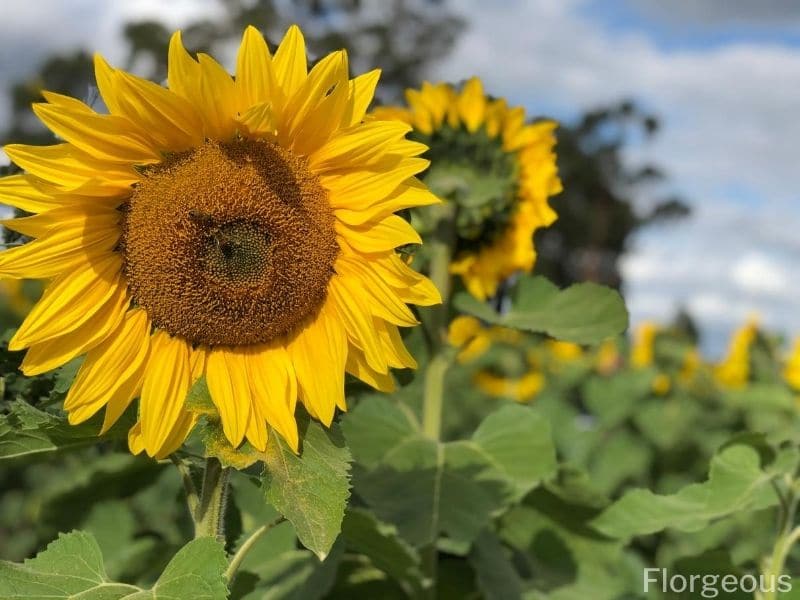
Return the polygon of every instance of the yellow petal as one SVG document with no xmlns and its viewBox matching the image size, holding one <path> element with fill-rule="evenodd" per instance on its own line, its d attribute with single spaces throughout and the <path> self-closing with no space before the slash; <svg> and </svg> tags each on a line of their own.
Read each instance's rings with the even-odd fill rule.
<svg viewBox="0 0 800 600">
<path fill-rule="evenodd" d="M 377 332 L 386 357 L 390 366 L 394 368 L 407 368 L 416 369 L 418 365 L 415 359 L 407 350 L 397 327 L 380 319 L 373 318 L 373 323 L 374 327 Z"/>
<path fill-rule="evenodd" d="M 52 104 L 35 103 L 32 110 L 50 130 L 80 150 L 97 159 L 128 164 L 150 164 L 160 161 L 162 157 L 156 148 L 147 144 L 145 140 L 131 133 L 131 128 L 127 119 L 114 115 L 102 115 L 91 111 L 87 113 Z"/>
<path fill-rule="evenodd" d="M 262 416 L 259 405 L 256 402 L 251 405 L 250 415 L 247 426 L 245 436 L 252 446 L 263 453 L 266 449 L 267 437 L 267 426 L 265 418 Z"/>
<path fill-rule="evenodd" d="M 196 423 L 198 417 L 194 414 L 188 411 L 181 411 L 167 438 L 159 451 L 155 454 L 154 458 L 161 460 L 165 458 L 177 450 L 182 445 L 189 433 Z"/>
<path fill-rule="evenodd" d="M 120 285 L 111 301 L 106 303 L 95 315 L 93 319 L 85 323 L 70 333 L 34 345 L 29 348 L 21 365 L 22 372 L 28 376 L 34 376 L 54 369 L 87 352 L 104 340 L 120 325 L 130 304 L 127 290 Z"/>
<path fill-rule="evenodd" d="M 465 85 L 458 99 L 458 109 L 462 120 L 470 132 L 475 132 L 484 121 L 486 102 L 482 84 L 480 80 L 476 78 L 471 78 Z"/>
<path fill-rule="evenodd" d="M 122 91 L 120 103 L 124 115 L 143 128 L 156 143 L 159 148 L 175 152 L 202 144 L 203 139 L 201 119 L 192 104 L 184 98 L 159 85 L 123 72 L 119 72 L 118 86 Z"/>
<path fill-rule="evenodd" d="M 149 349 L 150 323 L 145 310 L 135 309 L 126 314 L 120 326 L 100 344 L 90 351 L 80 368 L 64 402 L 64 409 L 70 412 L 70 423 L 77 423 L 89 418 L 102 407 L 108 405 L 103 429 L 104 433 L 118 419 L 141 388 Z"/>
<path fill-rule="evenodd" d="M 276 83 L 270 52 L 262 34 L 254 26 L 248 26 L 244 32 L 237 56 L 236 73 L 235 81 L 242 110 L 258 104 L 269 102 L 274 94 L 280 91 Z"/>
<path fill-rule="evenodd" d="M 79 227 L 83 230 L 90 230 L 100 228 L 111 231 L 115 229 L 120 220 L 120 213 L 112 206 L 108 206 L 102 202 L 82 200 L 71 205 L 60 206 L 33 216 L 13 219 L 0 220 L 0 224 L 11 230 L 21 233 L 27 236 L 38 238 L 57 231 L 69 223 L 73 223 L 74 229 Z"/>
<path fill-rule="evenodd" d="M 49 284 L 41 298 L 33 307 L 7 346 L 13 351 L 60 336 L 73 331 L 93 317 L 112 297 L 119 287 L 125 286 L 121 273 L 122 267 L 121 255 L 111 254 L 88 264 L 74 271 L 62 274 Z"/>
<path fill-rule="evenodd" d="M 198 63 L 193 60 L 182 44 L 181 32 L 177 31 L 171 36 L 168 53 L 168 70 L 167 79 L 169 89 L 196 105 L 199 100 L 200 82 L 200 68 Z"/>
<path fill-rule="evenodd" d="M 261 137 L 270 136 L 274 134 L 276 127 L 271 103 L 262 103 L 249 107 L 238 119 L 244 130 L 250 137 Z"/>
<path fill-rule="evenodd" d="M 349 341 L 362 351 L 368 365 L 377 372 L 384 374 L 388 372 L 388 363 L 380 340 L 374 328 L 372 315 L 362 308 L 364 303 L 360 301 L 360 290 L 352 281 L 341 277 L 334 277 L 329 286 L 329 291 L 331 299 L 336 306 L 339 317 L 345 325 Z"/>
<path fill-rule="evenodd" d="M 347 351 L 347 342 L 344 327 L 337 315 L 331 313 L 331 304 L 325 303 L 316 318 L 307 324 L 289 343 L 288 351 L 296 372 L 300 397 L 310 414 L 327 426 L 332 422 L 336 406 L 344 406 L 344 373 Z"/>
<path fill-rule="evenodd" d="M 246 354 L 248 371 L 254 405 L 258 406 L 260 412 L 273 429 L 279 433 L 296 453 L 299 447 L 299 439 L 296 420 L 294 415 L 297 397 L 297 384 L 294 368 L 284 347 L 276 344 L 276 346 L 256 346 Z"/>
<path fill-rule="evenodd" d="M 374 96 L 375 89 L 379 80 L 381 73 L 381 69 L 376 69 L 359 76 L 350 81 L 349 102 L 342 121 L 343 127 L 348 127 L 354 125 L 363 121 L 367 110 Z"/>
<path fill-rule="evenodd" d="M 378 373 L 368 365 L 363 354 L 359 349 L 351 347 L 348 354 L 346 365 L 346 371 L 376 389 L 383 392 L 393 392 L 396 386 L 393 377 L 389 374 Z"/>
<path fill-rule="evenodd" d="M 59 207 L 60 203 L 57 196 L 47 193 L 32 184 L 33 178 L 29 175 L 19 174 L 0 178 L 0 204 L 4 204 L 27 212 L 36 213 Z"/>
<path fill-rule="evenodd" d="M 106 186 L 116 188 L 121 192 L 140 179 L 133 166 L 114 164 L 97 159 L 79 151 L 70 144 L 60 144 L 48 146 L 36 146 L 13 144 L 5 147 L 4 150 L 11 160 L 27 172 L 64 189 L 75 189 L 94 180 L 102 181 Z"/>
<path fill-rule="evenodd" d="M 398 187 L 411 177 L 427 168 L 429 161 L 419 158 L 396 157 L 392 160 L 386 162 L 384 170 L 356 170 L 352 172 L 323 175 L 319 177 L 323 186 L 330 191 L 330 204 L 335 209 L 345 209 L 355 211 L 364 210 L 372 206 L 380 205 L 388 199 L 392 198 Z"/>
<path fill-rule="evenodd" d="M 357 281 L 360 285 L 359 299 L 366 304 L 371 314 L 399 326 L 412 326 L 418 324 L 417 320 L 395 291 L 362 259 L 349 256 L 339 256 L 334 269 L 344 277 L 349 278 L 352 290 Z"/>
<path fill-rule="evenodd" d="M 361 252 L 367 253 L 384 252 L 408 244 L 422 244 L 422 240 L 414 228 L 404 219 L 397 215 L 391 215 L 380 221 L 358 226 L 350 226 L 340 221 L 335 222 L 336 231 L 345 238 L 351 247 Z"/>
<path fill-rule="evenodd" d="M 206 380 L 211 397 L 220 415 L 224 433 L 234 447 L 238 447 L 244 438 L 250 414 L 250 410 L 252 402 L 246 364 L 242 353 L 229 348 L 221 347 L 215 347 L 208 354 L 206 369 Z"/>
<path fill-rule="evenodd" d="M 89 261 L 94 261 L 105 255 L 116 246 L 120 233 L 118 227 L 98 227 L 92 230 L 86 230 L 83 224 L 78 221 L 64 223 L 63 227 L 38 239 L 15 248 L 0 252 L 0 276 L 16 278 L 30 278 L 39 279 L 52 277 L 65 271 L 77 268 Z"/>
<path fill-rule="evenodd" d="M 236 128 L 235 118 L 237 110 L 237 100 L 234 82 L 224 68 L 210 56 L 200 53 L 198 57 L 200 68 L 200 101 L 199 105 L 202 109 L 201 115 L 205 124 L 205 136 L 223 141 L 232 137 Z"/>
<path fill-rule="evenodd" d="M 401 139 L 412 129 L 406 123 L 394 122 L 375 121 L 351 128 L 342 132 L 335 136 L 309 157 L 309 168 L 318 173 L 331 169 L 364 166 L 382 155 L 396 142 Z"/>
<path fill-rule="evenodd" d="M 305 41 L 302 33 L 297 25 L 292 25 L 287 31 L 275 54 L 273 61 L 276 79 L 283 91 L 284 95 L 288 98 L 292 96 L 305 80 L 307 75 L 307 61 L 305 51 Z"/>
<path fill-rule="evenodd" d="M 189 363 L 189 344 L 180 338 L 174 338 L 161 329 L 152 334 L 150 345 L 150 352 L 147 363 L 140 400 L 140 419 L 145 451 L 152 457 L 160 453 L 181 414 L 185 399 L 191 385 L 191 375 Z"/>
</svg>

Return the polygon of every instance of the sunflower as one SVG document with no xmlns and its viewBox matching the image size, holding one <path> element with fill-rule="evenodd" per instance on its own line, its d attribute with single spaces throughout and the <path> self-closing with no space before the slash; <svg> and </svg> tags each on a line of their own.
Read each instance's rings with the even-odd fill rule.
<svg viewBox="0 0 800 600">
<path fill-rule="evenodd" d="M 184 405 L 188 390 L 203 376 L 227 439 L 236 448 L 246 440 L 263 451 L 270 426 L 296 451 L 299 443 L 294 413 L 298 398 L 311 416 L 329 426 L 337 407 L 345 411 L 344 380 L 346 371 L 382 391 L 393 388 L 389 367 L 415 367 L 397 329 L 418 323 L 406 303 L 429 305 L 440 299 L 432 283 L 409 268 L 394 251 L 397 246 L 421 242 L 417 232 L 394 211 L 438 201 L 414 176 L 427 167 L 422 144 L 404 139 L 410 127 L 399 122 L 363 121 L 380 73 L 376 70 L 349 80 L 347 55 L 343 50 L 326 56 L 308 72 L 303 33 L 293 25 L 272 56 L 262 35 L 250 26 L 244 33 L 233 78 L 209 55 L 189 56 L 176 32 L 170 41 L 167 88 L 110 67 L 99 55 L 94 59 L 97 84 L 109 114 L 100 114 L 76 99 L 47 92 L 33 111 L 64 142 L 50 146 L 9 145 L 4 151 L 25 173 L 0 180 L 0 201 L 37 215 L 3 222 L 7 227 L 37 239 L 0 255 L 0 277 L 52 280 L 10 343 L 12 350 L 28 349 L 21 368 L 28 376 L 51 370 L 81 355 L 86 355 L 64 403 L 71 423 L 82 423 L 105 406 L 105 432 L 138 396 L 138 421 L 129 433 L 130 450 L 162 458 L 180 446 L 198 417 Z"/>
<path fill-rule="evenodd" d="M 729 343 L 729 348 L 727 354 L 723 359 L 714 369 L 714 376 L 717 382 L 721 387 L 729 389 L 740 389 L 746 386 L 750 378 L 751 372 L 751 348 L 758 337 L 758 321 L 752 317 L 747 323 L 734 332 Z"/>
<path fill-rule="evenodd" d="M 427 156 L 433 162 L 423 178 L 433 191 L 456 206 L 456 254 L 450 272 L 460 275 L 465 286 L 471 294 L 482 300 L 495 294 L 500 283 L 515 272 L 532 270 L 536 256 L 533 241 L 534 230 L 551 224 L 558 217 L 548 203 L 548 197 L 562 191 L 556 168 L 554 122 L 547 120 L 528 125 L 523 107 L 509 107 L 504 99 L 486 97 L 480 79 L 472 78 L 458 91 L 450 85 L 424 83 L 419 90 L 411 89 L 406 91 L 407 107 L 380 107 L 372 113 L 378 118 L 398 120 L 413 126 L 413 138 L 429 146 Z M 423 217 L 419 229 L 425 230 Z"/>
</svg>

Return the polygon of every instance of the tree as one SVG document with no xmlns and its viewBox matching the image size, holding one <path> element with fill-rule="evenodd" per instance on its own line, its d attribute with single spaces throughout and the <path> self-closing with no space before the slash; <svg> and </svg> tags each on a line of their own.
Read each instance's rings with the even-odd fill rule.
<svg viewBox="0 0 800 600">
<path fill-rule="evenodd" d="M 588 280 L 619 288 L 623 284 L 618 259 L 627 249 L 632 235 L 642 227 L 653 223 L 687 216 L 690 208 L 678 198 L 670 197 L 657 200 L 647 210 L 638 210 L 652 186 L 666 178 L 660 167 L 648 164 L 634 169 L 624 161 L 623 150 L 637 134 L 647 140 L 655 136 L 660 126 L 656 117 L 643 111 L 631 101 L 624 101 L 617 104 L 589 111 L 574 124 L 564 124 L 557 130 L 558 142 L 557 149 L 559 170 L 565 190 L 551 202 L 560 217 L 552 226 L 536 233 L 536 246 L 539 254 L 536 271 L 561 285 Z"/>
</svg>

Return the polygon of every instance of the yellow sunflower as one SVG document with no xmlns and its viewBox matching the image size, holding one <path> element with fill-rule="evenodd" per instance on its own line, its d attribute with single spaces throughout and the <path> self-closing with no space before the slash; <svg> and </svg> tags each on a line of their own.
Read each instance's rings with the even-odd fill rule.
<svg viewBox="0 0 800 600">
<path fill-rule="evenodd" d="M 380 107 L 372 113 L 378 118 L 399 120 L 414 127 L 413 137 L 430 147 L 427 155 L 433 163 L 423 178 L 433 191 L 456 205 L 457 254 L 450 270 L 460 276 L 469 292 L 480 300 L 494 296 L 500 283 L 515 272 L 532 270 L 536 256 L 533 241 L 534 230 L 551 224 L 558 217 L 548 203 L 548 198 L 562 190 L 556 167 L 554 122 L 548 120 L 526 125 L 523 107 L 509 107 L 504 99 L 493 99 L 485 95 L 480 79 L 472 78 L 458 91 L 450 85 L 424 83 L 419 90 L 411 89 L 406 92 L 408 107 Z"/>
<path fill-rule="evenodd" d="M 64 403 L 71 423 L 81 423 L 104 407 L 106 431 L 138 396 L 138 421 L 129 434 L 130 450 L 161 458 L 178 448 L 198 418 L 183 405 L 189 389 L 203 375 L 227 438 L 234 447 L 246 440 L 264 450 L 269 425 L 297 450 L 298 434 L 294 414 L 298 398 L 313 417 L 330 425 L 336 408 L 345 409 L 344 376 L 346 371 L 381 390 L 392 389 L 391 367 L 415 367 L 397 328 L 418 323 L 406 303 L 429 305 L 440 300 L 436 288 L 397 257 L 395 246 L 420 242 L 418 234 L 395 211 L 438 201 L 414 176 L 427 167 L 421 144 L 404 139 L 410 128 L 398 122 L 363 121 L 380 73 L 376 70 L 349 80 L 347 55 L 343 50 L 324 57 L 308 72 L 303 33 L 293 25 L 272 56 L 261 34 L 251 26 L 244 33 L 233 78 L 209 55 L 189 56 L 177 32 L 170 41 L 167 88 L 110 67 L 99 55 L 95 60 L 97 84 L 109 114 L 100 114 L 78 100 L 49 92 L 33 111 L 64 143 L 43 147 L 10 144 L 4 151 L 25 173 L 0 180 L 0 201 L 38 215 L 4 222 L 7 227 L 37 239 L 0 255 L 0 277 L 52 280 L 10 343 L 12 350 L 29 348 L 21 369 L 32 376 L 87 354 Z"/>
</svg>

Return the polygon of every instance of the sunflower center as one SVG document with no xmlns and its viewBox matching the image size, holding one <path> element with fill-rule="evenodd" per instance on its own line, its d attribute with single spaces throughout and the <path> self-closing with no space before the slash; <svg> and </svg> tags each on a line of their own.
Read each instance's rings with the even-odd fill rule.
<svg viewBox="0 0 800 600">
<path fill-rule="evenodd" d="M 518 192 L 518 176 L 519 168 L 516 155 L 503 150 L 501 139 L 489 137 L 484 127 L 472 133 L 463 128 L 452 128 L 445 125 L 430 135 L 416 134 L 416 138 L 430 147 L 424 156 L 432 161 L 424 176 L 425 183 L 437 195 L 457 205 L 456 221 L 458 250 L 474 250 L 481 246 L 490 244 L 505 231 L 516 207 Z"/>
<path fill-rule="evenodd" d="M 124 258 L 124 271 L 135 303 L 146 310 L 156 326 L 196 344 L 237 346 L 267 342 L 289 333 L 313 316 L 324 301 L 338 251 L 331 210 L 326 193 L 303 159 L 271 142 L 246 140 L 227 143 L 209 142 L 196 149 L 170 157 L 161 164 L 146 171 L 123 210 L 123 231 L 121 248 Z"/>
</svg>

